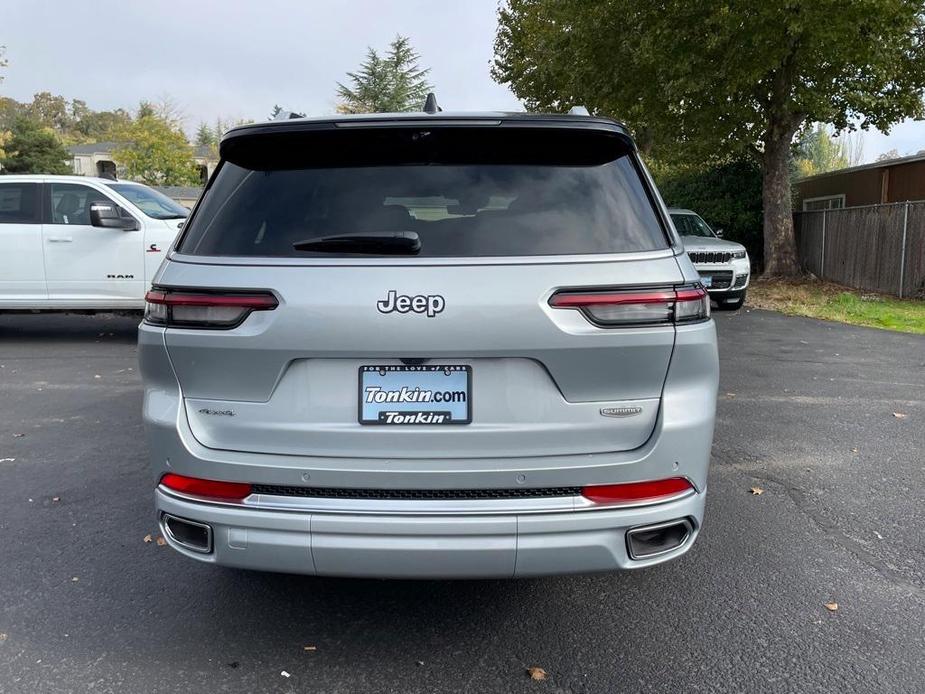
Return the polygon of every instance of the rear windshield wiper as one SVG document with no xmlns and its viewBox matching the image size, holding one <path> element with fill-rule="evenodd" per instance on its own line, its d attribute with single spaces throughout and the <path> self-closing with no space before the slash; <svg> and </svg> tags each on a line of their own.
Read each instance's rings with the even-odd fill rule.
<svg viewBox="0 0 925 694">
<path fill-rule="evenodd" d="M 373 232 L 329 235 L 300 241 L 293 243 L 293 249 L 302 251 L 355 253 L 360 254 L 417 254 L 421 249 L 422 244 L 419 235 L 412 231 L 397 231 L 393 232 Z"/>
</svg>

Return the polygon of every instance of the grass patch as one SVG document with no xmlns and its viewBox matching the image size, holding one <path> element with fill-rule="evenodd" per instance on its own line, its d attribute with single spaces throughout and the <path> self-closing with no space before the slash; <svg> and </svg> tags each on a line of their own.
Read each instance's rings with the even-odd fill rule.
<svg viewBox="0 0 925 694">
<path fill-rule="evenodd" d="M 750 307 L 773 310 L 792 315 L 798 315 L 903 332 L 925 334 L 925 300 L 913 299 L 902 299 L 848 288 L 834 284 L 810 280 L 774 281 L 757 280 L 748 289 L 747 302 Z"/>
</svg>

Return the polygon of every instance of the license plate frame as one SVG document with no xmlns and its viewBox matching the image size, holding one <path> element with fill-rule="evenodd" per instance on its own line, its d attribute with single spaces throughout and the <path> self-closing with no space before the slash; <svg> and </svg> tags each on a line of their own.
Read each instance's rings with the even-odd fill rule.
<svg viewBox="0 0 925 694">
<path fill-rule="evenodd" d="M 358 401 L 357 419 L 359 424 L 365 426 L 442 426 L 465 425 L 472 423 L 472 366 L 459 364 L 380 365 L 360 365 L 358 369 Z M 376 393 L 383 392 L 385 398 L 390 398 L 389 393 L 398 393 L 397 398 L 401 398 L 403 393 L 414 395 L 414 389 L 444 396 L 448 394 L 465 399 L 448 402 L 403 400 L 367 401 L 371 386 L 379 389 L 371 396 L 377 399 Z M 440 384 L 444 378 L 453 380 Z M 458 384 L 461 375 L 463 384 Z"/>
</svg>

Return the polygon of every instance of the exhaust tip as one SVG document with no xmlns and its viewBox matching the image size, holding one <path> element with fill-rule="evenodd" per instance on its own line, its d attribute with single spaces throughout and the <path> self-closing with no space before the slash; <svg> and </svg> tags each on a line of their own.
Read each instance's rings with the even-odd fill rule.
<svg viewBox="0 0 925 694">
<path fill-rule="evenodd" d="M 165 535 L 179 545 L 191 551 L 206 554 L 212 552 L 212 527 L 206 524 L 177 517 L 165 512 L 162 516 L 162 524 Z"/>
<path fill-rule="evenodd" d="M 693 534 L 693 525 L 687 517 L 650 525 L 635 527 L 628 531 L 626 535 L 627 548 L 630 559 L 639 560 L 652 558 L 675 550 L 687 544 Z"/>
</svg>

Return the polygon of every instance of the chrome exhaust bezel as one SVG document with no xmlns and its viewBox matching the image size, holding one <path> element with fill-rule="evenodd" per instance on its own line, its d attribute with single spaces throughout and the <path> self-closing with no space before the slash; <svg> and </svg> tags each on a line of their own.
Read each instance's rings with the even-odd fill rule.
<svg viewBox="0 0 925 694">
<path fill-rule="evenodd" d="M 194 521 L 168 513 L 162 513 L 160 524 L 166 536 L 175 543 L 187 550 L 201 554 L 211 554 L 213 547 L 213 531 L 211 526 L 205 523 Z M 169 520 L 171 520 L 205 529 L 206 533 L 206 549 L 190 544 L 177 538 L 170 529 Z"/>
<path fill-rule="evenodd" d="M 676 551 L 684 547 L 689 543 L 694 531 L 694 526 L 692 520 L 688 517 L 675 519 L 658 523 L 635 526 L 626 531 L 626 546 L 628 555 L 631 560 L 638 561 L 642 561 L 665 555 Z M 633 550 L 632 537 L 638 533 L 654 531 L 683 524 L 685 528 L 685 534 L 681 541 L 675 546 L 667 549 L 641 555 L 637 555 Z"/>
</svg>

